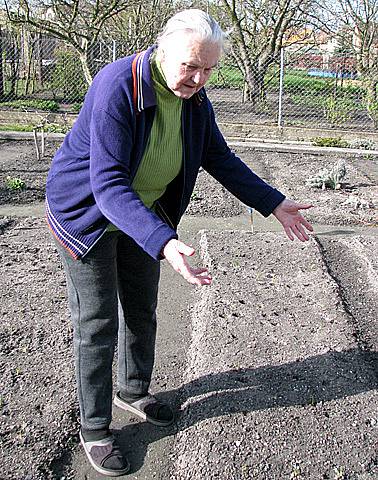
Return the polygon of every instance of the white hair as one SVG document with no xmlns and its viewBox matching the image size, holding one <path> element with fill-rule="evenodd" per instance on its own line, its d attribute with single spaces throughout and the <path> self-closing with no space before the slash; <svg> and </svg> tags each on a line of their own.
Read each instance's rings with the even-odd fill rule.
<svg viewBox="0 0 378 480">
<path fill-rule="evenodd" d="M 168 42 L 173 34 L 180 33 L 194 34 L 202 41 L 217 44 L 223 51 L 225 47 L 226 34 L 224 33 L 219 25 L 210 15 L 203 11 L 198 9 L 188 9 L 180 12 L 171 17 L 166 24 L 165 27 L 157 39 L 158 50 L 164 44 Z"/>
</svg>

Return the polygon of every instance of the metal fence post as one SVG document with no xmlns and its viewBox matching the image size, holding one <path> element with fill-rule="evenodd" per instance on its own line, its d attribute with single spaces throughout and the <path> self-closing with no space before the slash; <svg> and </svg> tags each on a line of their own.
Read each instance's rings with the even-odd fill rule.
<svg viewBox="0 0 378 480">
<path fill-rule="evenodd" d="M 279 92 L 278 113 L 278 127 L 281 128 L 283 127 L 282 114 L 282 109 L 283 91 L 284 71 L 284 48 L 281 48 L 280 55 L 280 69 L 279 88 Z"/>
<path fill-rule="evenodd" d="M 114 40 L 112 40 L 112 51 L 113 63 L 116 59 L 116 41 Z"/>
</svg>

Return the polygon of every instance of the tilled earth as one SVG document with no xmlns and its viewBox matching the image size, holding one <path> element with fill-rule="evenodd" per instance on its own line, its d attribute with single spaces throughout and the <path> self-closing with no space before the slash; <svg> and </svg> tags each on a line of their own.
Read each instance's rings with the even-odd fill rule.
<svg viewBox="0 0 378 480">
<path fill-rule="evenodd" d="M 346 479 L 371 480 L 378 478 L 377 357 L 378 342 L 377 271 L 377 159 L 350 156 L 347 160 L 348 177 L 340 191 L 310 189 L 304 185 L 309 175 L 333 164 L 338 158 L 315 155 L 259 152 L 243 147 L 239 154 L 257 173 L 293 198 L 315 204 L 306 217 L 319 224 L 351 228 L 335 235 L 319 234 L 305 245 L 287 242 L 280 233 L 211 232 L 211 217 L 236 217 L 246 209 L 204 172 L 200 173 L 188 214 L 209 218 L 209 231 L 201 233 L 202 257 L 213 273 L 214 285 L 195 293 L 191 312 L 192 338 L 180 391 L 181 413 L 173 451 L 171 472 L 158 472 L 146 478 L 199 479 Z M 0 479 L 5 479 L 96 478 L 71 470 L 70 461 L 77 444 L 77 408 L 73 376 L 71 330 L 67 308 L 64 275 L 43 218 L 37 217 L 18 218 L 10 215 L 0 217 L 1 262 L 0 267 L 1 296 L 0 357 L 1 394 L 0 399 Z M 0 146 L 0 206 L 32 204 L 43 199 L 45 178 L 56 143 L 47 144 L 47 157 L 36 162 L 33 142 L 2 142 Z M 23 191 L 11 190 L 4 184 L 7 176 L 23 179 L 26 187 Z M 359 234 L 353 233 L 353 226 L 363 227 Z"/>
<path fill-rule="evenodd" d="M 193 331 L 184 380 L 185 384 L 172 478 L 176 480 L 231 479 L 255 478 L 260 479 L 376 479 L 378 474 L 377 441 L 377 375 L 378 359 L 376 338 L 378 311 L 375 297 L 371 297 L 371 290 L 377 291 L 376 278 L 370 276 L 377 266 L 365 257 L 366 269 L 354 270 L 355 280 L 344 284 L 345 276 L 339 285 L 329 273 L 327 260 L 337 263 L 340 257 L 332 251 L 345 243 L 346 238 L 325 240 L 325 246 L 314 238 L 306 244 L 289 244 L 281 233 L 203 232 L 201 242 L 203 255 L 214 276 L 213 286 L 200 291 L 200 299 L 192 316 Z M 378 252 L 376 238 L 356 236 L 343 254 L 352 261 L 358 259 L 361 249 L 366 248 L 376 260 Z M 345 301 L 358 293 L 358 300 L 352 313 L 345 307 Z M 357 308 L 362 302 L 363 310 Z"/>
</svg>

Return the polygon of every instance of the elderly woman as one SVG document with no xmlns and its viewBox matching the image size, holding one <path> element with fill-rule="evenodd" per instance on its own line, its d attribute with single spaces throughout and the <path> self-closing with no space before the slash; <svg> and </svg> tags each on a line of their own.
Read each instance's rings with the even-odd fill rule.
<svg viewBox="0 0 378 480">
<path fill-rule="evenodd" d="M 290 239 L 309 240 L 305 230 L 313 229 L 299 213 L 299 209 L 310 208 L 285 199 L 284 195 L 261 180 L 228 148 L 215 122 L 212 106 L 203 88 L 217 64 L 223 48 L 224 35 L 217 23 L 206 13 L 195 9 L 183 11 L 171 18 L 154 46 L 143 52 L 116 61 L 99 72 L 89 90 L 77 121 L 55 156 L 48 176 L 46 201 L 47 217 L 62 259 L 67 279 L 69 303 L 74 329 L 75 364 L 81 420 L 80 438 L 89 461 L 98 472 L 112 476 L 122 475 L 128 471 L 129 465 L 109 430 L 112 408 L 112 364 L 116 340 L 118 335 L 118 390 L 114 399 L 115 405 L 159 426 L 169 425 L 175 420 L 172 410 L 149 393 L 154 360 L 157 298 L 160 260 L 164 259 L 191 284 L 208 286 L 212 278 L 205 268 L 192 268 L 186 260 L 195 250 L 178 240 L 176 229 L 189 201 L 201 166 L 239 199 L 265 216 L 273 213 L 282 224 Z M 122 307 L 118 315 L 118 301 Z"/>
</svg>

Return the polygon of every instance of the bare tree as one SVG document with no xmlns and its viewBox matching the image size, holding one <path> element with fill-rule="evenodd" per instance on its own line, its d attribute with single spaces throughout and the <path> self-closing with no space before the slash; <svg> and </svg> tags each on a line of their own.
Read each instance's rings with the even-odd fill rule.
<svg viewBox="0 0 378 480">
<path fill-rule="evenodd" d="M 367 110 L 375 125 L 378 126 L 378 98 L 377 94 L 378 80 L 378 0 L 336 0 L 333 2 L 325 2 L 324 6 L 334 17 L 338 18 L 337 31 L 338 36 L 347 35 L 352 39 L 351 46 L 356 58 L 357 68 L 362 80 L 365 90 L 365 102 Z"/>
<path fill-rule="evenodd" d="M 97 41 L 107 22 L 140 1 L 120 0 L 94 0 L 40 0 L 36 1 L 30 0 L 5 0 L 5 6 L 9 20 L 14 24 L 26 24 L 38 31 L 51 35 L 64 41 L 78 53 L 86 82 L 90 84 L 94 74 L 90 59 L 91 48 Z"/>
<path fill-rule="evenodd" d="M 255 107 L 265 95 L 264 80 L 270 65 L 277 60 L 285 39 L 292 31 L 304 29 L 306 14 L 311 4 L 311 0 L 218 0 L 221 6 L 225 16 L 222 23 L 230 25 L 233 29 L 230 36 L 231 42 L 231 52 L 245 80 L 244 91 L 244 99 L 252 102 Z M 213 13 L 219 18 L 219 10 Z"/>
<path fill-rule="evenodd" d="M 146 0 L 145 2 L 132 6 L 126 11 L 115 17 L 112 21 L 107 23 L 105 30 L 108 36 L 114 36 L 123 43 L 124 49 L 123 54 L 128 54 L 145 49 L 156 41 L 157 36 L 162 29 L 169 17 L 171 17 L 177 8 L 177 3 L 172 0 Z"/>
</svg>

